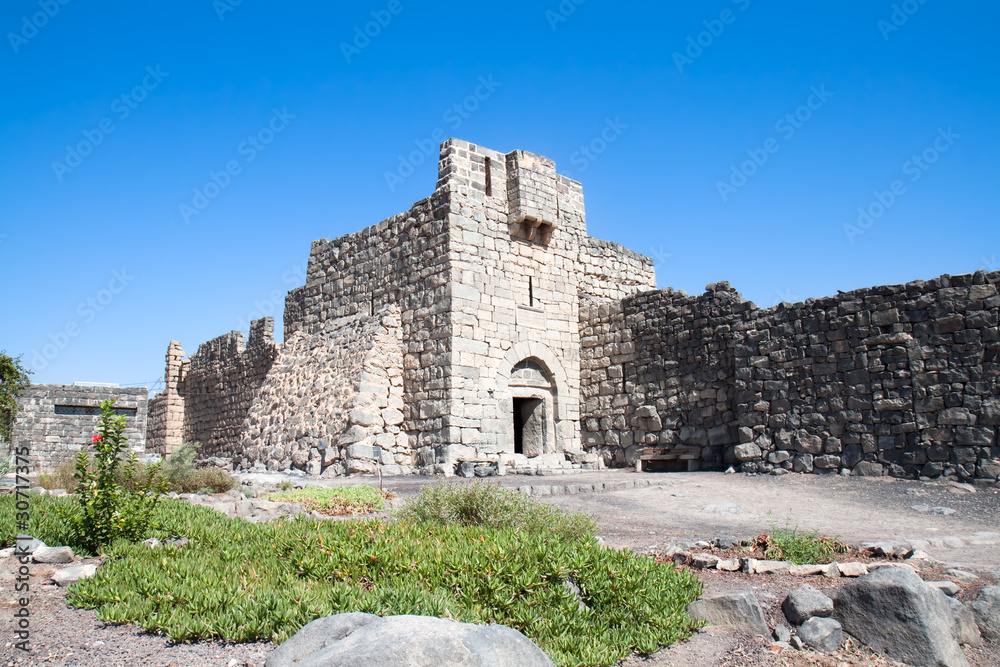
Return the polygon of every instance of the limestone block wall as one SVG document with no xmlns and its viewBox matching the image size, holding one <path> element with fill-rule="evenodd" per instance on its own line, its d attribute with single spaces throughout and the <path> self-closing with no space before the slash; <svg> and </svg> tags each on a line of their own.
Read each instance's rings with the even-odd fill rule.
<svg viewBox="0 0 1000 667">
<path fill-rule="evenodd" d="M 33 472 L 49 472 L 63 461 L 75 457 L 79 451 L 92 451 L 91 444 L 100 420 L 100 402 L 110 399 L 116 400 L 115 407 L 135 412 L 126 415 L 125 435 L 130 449 L 140 454 L 145 451 L 148 401 L 146 388 L 125 388 L 76 385 L 36 385 L 30 386 L 18 400 L 21 409 L 15 422 L 12 435 L 12 445 L 17 448 L 28 446 Z"/>
<path fill-rule="evenodd" d="M 271 470 L 298 468 L 312 475 L 340 475 L 350 472 L 372 472 L 381 464 L 383 474 L 402 474 L 411 472 L 415 463 L 403 425 L 403 352 L 399 308 L 387 305 L 372 317 L 362 313 L 330 321 L 323 329 L 309 336 L 297 331 L 286 343 L 255 397 L 242 426 L 239 466 L 247 468 L 260 464 Z"/>
<path fill-rule="evenodd" d="M 234 331 L 199 346 L 198 351 L 182 364 L 178 392 L 183 398 L 183 440 L 189 443 L 200 442 L 199 457 L 211 457 L 234 458 L 239 455 L 238 445 L 243 422 L 280 350 L 280 346 L 273 341 L 273 317 L 252 321 L 246 342 L 241 332 Z"/>
<path fill-rule="evenodd" d="M 629 463 L 643 451 L 691 458 L 707 467 L 734 464 L 747 471 L 767 472 L 777 467 L 803 472 L 850 472 L 905 477 L 947 475 L 996 479 L 1000 474 L 1000 451 L 997 428 L 1000 423 L 1000 332 L 998 322 L 1000 273 L 979 273 L 840 293 L 836 296 L 760 310 L 721 282 L 697 298 L 668 291 L 640 294 L 615 307 L 582 311 L 586 413 L 584 442 L 591 447 L 605 447 L 608 458 Z M 624 372 L 625 393 L 613 394 L 612 372 Z"/>
<path fill-rule="evenodd" d="M 468 461 L 467 448 L 474 448 L 482 460 L 491 460 L 492 455 L 514 453 L 512 367 L 528 358 L 540 364 L 553 387 L 554 449 L 547 453 L 580 452 L 580 370 L 579 303 L 581 291 L 609 298 L 655 287 L 651 261 L 611 243 L 595 242 L 587 236 L 583 194 L 580 184 L 556 173 L 553 161 L 521 150 L 505 154 L 453 138 L 442 147 L 442 173 L 450 174 L 447 185 L 452 205 L 448 223 L 450 235 L 452 325 L 451 398 L 437 410 L 449 426 L 446 442 L 463 445 L 457 451 Z M 447 451 L 443 457 L 449 461 L 458 457 Z"/>
</svg>

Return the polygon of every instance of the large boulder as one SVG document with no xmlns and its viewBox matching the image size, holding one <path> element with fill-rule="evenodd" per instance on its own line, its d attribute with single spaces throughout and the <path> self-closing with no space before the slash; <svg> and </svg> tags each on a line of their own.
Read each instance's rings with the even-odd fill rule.
<svg viewBox="0 0 1000 667">
<path fill-rule="evenodd" d="M 991 641 L 995 642 L 1000 641 L 1000 586 L 987 586 L 982 589 L 975 600 L 969 605 L 974 615 L 982 636 Z"/>
<path fill-rule="evenodd" d="M 537 646 L 516 630 L 500 625 L 479 626 L 441 618 L 406 615 L 382 617 L 363 613 L 345 613 L 317 619 L 303 627 L 291 638 L 272 652 L 266 660 L 265 667 L 366 667 L 372 665 L 390 667 L 552 667 L 553 663 Z"/>
<path fill-rule="evenodd" d="M 797 626 L 812 617 L 831 617 L 833 610 L 833 600 L 826 595 L 809 584 L 804 584 L 791 592 L 783 602 L 782 609 L 788 621 Z"/>
<path fill-rule="evenodd" d="M 895 660 L 919 667 L 969 667 L 954 634 L 955 618 L 946 595 L 937 589 L 928 585 L 910 568 L 892 567 L 879 569 L 844 586 L 835 597 L 834 618 L 841 623 L 845 631 L 867 645 Z"/>
<path fill-rule="evenodd" d="M 770 632 L 762 612 L 760 605 L 753 592 L 745 591 L 739 593 L 711 598 L 700 599 L 687 605 L 687 612 L 693 619 L 706 621 L 709 625 L 732 629 L 758 635 L 769 636 Z"/>
</svg>

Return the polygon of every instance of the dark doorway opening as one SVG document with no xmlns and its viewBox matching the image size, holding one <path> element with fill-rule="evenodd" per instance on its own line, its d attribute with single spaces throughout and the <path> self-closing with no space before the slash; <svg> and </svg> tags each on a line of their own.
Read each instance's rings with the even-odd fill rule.
<svg viewBox="0 0 1000 667">
<path fill-rule="evenodd" d="M 513 398 L 514 440 L 514 453 L 533 457 L 542 454 L 544 450 L 544 400 L 536 398 Z"/>
</svg>

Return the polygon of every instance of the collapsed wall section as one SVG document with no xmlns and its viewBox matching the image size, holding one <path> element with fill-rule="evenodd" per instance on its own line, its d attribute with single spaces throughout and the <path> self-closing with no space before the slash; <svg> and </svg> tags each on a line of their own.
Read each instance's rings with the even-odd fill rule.
<svg viewBox="0 0 1000 667">
<path fill-rule="evenodd" d="M 409 474 L 414 464 L 406 433 L 401 428 L 403 421 L 403 354 L 399 308 L 389 305 L 371 317 L 362 313 L 330 321 L 323 329 L 311 335 L 294 333 L 272 366 L 248 412 L 242 428 L 240 467 L 274 470 L 299 469 L 311 475 L 335 476 L 351 472 L 374 472 L 380 464 L 384 474 Z"/>
<path fill-rule="evenodd" d="M 586 415 L 584 441 L 588 447 L 603 447 L 607 458 L 631 465 L 636 459 L 690 461 L 692 466 L 736 465 L 745 471 L 852 472 L 859 474 L 997 479 L 1000 475 L 1000 387 L 1000 331 L 998 321 L 1000 273 L 979 273 L 840 293 L 836 296 L 763 310 L 743 300 L 724 283 L 710 286 L 708 294 L 692 297 L 668 291 L 646 293 L 611 306 L 581 310 Z"/>
</svg>

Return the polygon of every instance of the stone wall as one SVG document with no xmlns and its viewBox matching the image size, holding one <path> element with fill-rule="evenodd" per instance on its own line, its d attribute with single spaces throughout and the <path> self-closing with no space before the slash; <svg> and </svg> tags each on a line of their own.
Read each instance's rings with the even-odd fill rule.
<svg viewBox="0 0 1000 667">
<path fill-rule="evenodd" d="M 938 476 L 997 478 L 1000 474 L 997 427 L 1000 422 L 1000 333 L 998 322 L 1000 273 L 979 273 L 841 293 L 836 296 L 762 310 L 743 300 L 725 282 L 710 286 L 707 294 L 695 297 L 667 290 L 642 294 L 625 300 L 620 306 L 604 305 L 581 312 L 586 411 L 584 443 L 602 448 L 607 459 L 630 464 L 641 454 L 713 468 L 732 463 L 749 472 L 766 472 L 777 468 L 807 472 L 852 471 L 856 474 L 888 474 L 899 477 Z M 617 373 L 624 373 L 625 392 L 613 393 Z"/>
<path fill-rule="evenodd" d="M 237 330 L 200 345 L 198 351 L 182 364 L 177 392 L 183 397 L 183 442 L 200 444 L 199 457 L 211 457 L 234 458 L 240 453 L 238 448 L 243 422 L 278 354 L 280 346 L 273 341 L 273 318 L 262 318 L 251 323 L 248 340 Z M 168 351 L 168 371 L 172 359 Z M 167 396 L 172 396 L 168 386 Z"/>
<path fill-rule="evenodd" d="M 31 385 L 17 401 L 22 409 L 15 422 L 12 437 L 13 447 L 29 447 L 34 473 L 50 471 L 63 461 L 75 457 L 80 450 L 89 451 L 100 420 L 100 402 L 110 399 L 116 400 L 115 407 L 134 410 L 135 415 L 127 414 L 125 435 L 130 449 L 139 453 L 145 452 L 148 392 L 145 388 L 125 388 L 79 385 Z"/>
<path fill-rule="evenodd" d="M 147 451 L 166 456 L 182 444 L 184 436 L 184 397 L 179 393 L 179 389 L 184 369 L 184 352 L 179 341 L 171 341 L 166 355 L 165 378 L 165 390 L 149 401 L 149 413 L 147 435 Z"/>
<path fill-rule="evenodd" d="M 322 330 L 310 335 L 295 333 L 284 345 L 252 404 L 241 430 L 239 467 L 263 466 L 270 470 L 300 469 L 312 475 L 340 475 L 350 472 L 373 472 L 381 462 L 384 474 L 405 474 L 413 471 L 414 459 L 407 435 L 403 430 L 403 357 L 399 309 L 388 305 L 371 317 L 364 313 L 333 320 Z"/>
</svg>

